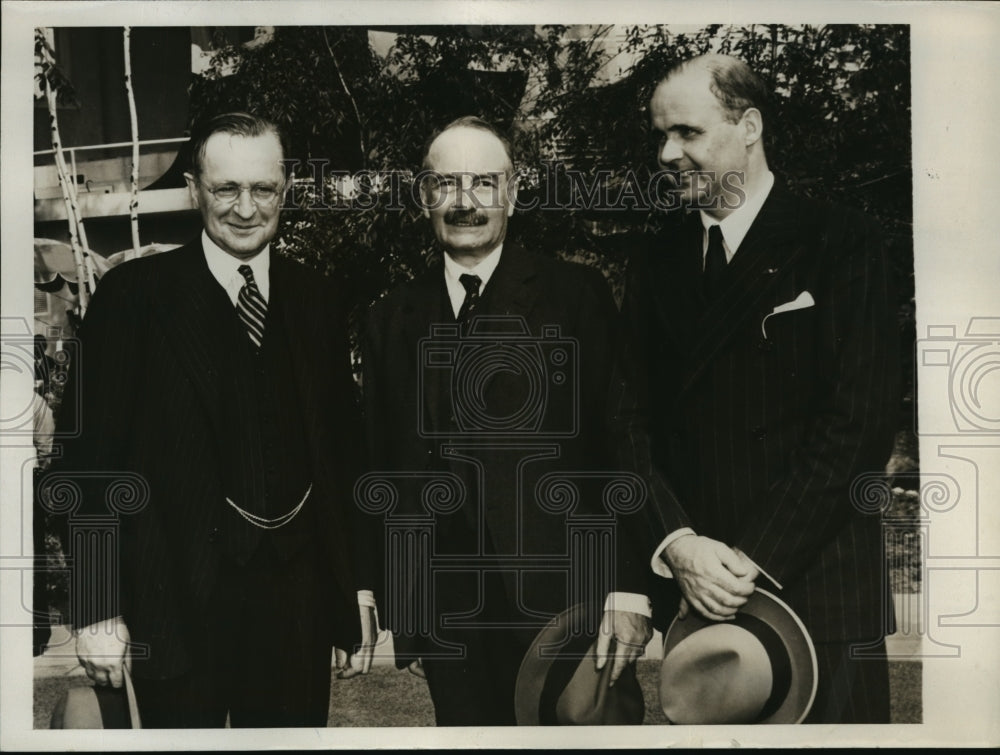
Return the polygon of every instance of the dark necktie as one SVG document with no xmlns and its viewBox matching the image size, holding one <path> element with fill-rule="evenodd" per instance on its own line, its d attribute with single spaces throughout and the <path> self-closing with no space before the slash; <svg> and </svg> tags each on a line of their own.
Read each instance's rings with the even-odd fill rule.
<svg viewBox="0 0 1000 755">
<path fill-rule="evenodd" d="M 237 312 L 246 329 L 249 336 L 255 347 L 259 349 L 263 338 L 267 308 L 267 304 L 262 295 L 254 279 L 252 269 L 247 265 L 241 265 L 237 270 L 244 278 L 246 282 L 239 292 L 237 303 Z"/>
<path fill-rule="evenodd" d="M 466 322 L 477 306 L 480 296 L 479 290 L 481 284 L 481 280 L 477 275 L 471 274 L 463 274 L 458 278 L 466 291 L 466 296 L 457 315 L 457 320 L 460 324 Z"/>
<path fill-rule="evenodd" d="M 717 223 L 709 228 L 709 239 L 704 268 L 704 290 L 706 298 L 711 301 L 718 295 L 720 288 L 720 283 L 727 265 L 726 253 L 723 244 L 723 235 L 720 227 Z"/>
</svg>

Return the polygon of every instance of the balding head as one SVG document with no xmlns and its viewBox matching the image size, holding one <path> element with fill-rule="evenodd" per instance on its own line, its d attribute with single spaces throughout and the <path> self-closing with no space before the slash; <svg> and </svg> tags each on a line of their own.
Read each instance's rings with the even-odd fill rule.
<svg viewBox="0 0 1000 755">
<path fill-rule="evenodd" d="M 760 111 L 764 125 L 771 125 L 771 92 L 761 77 L 743 61 L 737 58 L 720 54 L 707 54 L 680 62 L 668 70 L 661 81 L 666 81 L 678 74 L 694 71 L 703 71 L 708 75 L 710 91 L 714 94 L 730 122 L 737 123 L 748 108 L 755 108 Z"/>
</svg>

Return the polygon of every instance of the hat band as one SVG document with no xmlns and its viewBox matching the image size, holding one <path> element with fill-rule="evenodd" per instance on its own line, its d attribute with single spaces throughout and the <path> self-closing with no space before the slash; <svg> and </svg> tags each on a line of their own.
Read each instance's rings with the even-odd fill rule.
<svg viewBox="0 0 1000 755">
<path fill-rule="evenodd" d="M 780 637 L 766 622 L 747 613 L 738 612 L 734 619 L 734 624 L 750 632 L 761 642 L 768 656 L 772 671 L 772 682 L 771 693 L 762 708 L 757 720 L 763 720 L 773 715 L 785 700 L 791 688 L 791 665 L 787 649 Z"/>
</svg>

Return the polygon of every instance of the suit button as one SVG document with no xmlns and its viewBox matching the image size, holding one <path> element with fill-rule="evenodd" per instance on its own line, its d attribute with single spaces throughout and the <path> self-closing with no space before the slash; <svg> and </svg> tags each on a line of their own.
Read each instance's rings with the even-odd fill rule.
<svg viewBox="0 0 1000 755">
<path fill-rule="evenodd" d="M 209 542 L 214 543 L 218 541 L 219 537 L 219 528 L 215 528 L 209 533 L 208 538 Z"/>
<path fill-rule="evenodd" d="M 757 440 L 763 440 L 767 437 L 767 432 L 765 428 L 761 426 L 757 426 L 751 431 L 753 437 Z"/>
</svg>

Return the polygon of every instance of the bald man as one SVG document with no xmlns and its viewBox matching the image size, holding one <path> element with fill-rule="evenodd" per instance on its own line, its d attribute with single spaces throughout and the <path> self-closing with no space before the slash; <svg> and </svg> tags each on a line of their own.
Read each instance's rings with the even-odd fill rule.
<svg viewBox="0 0 1000 755">
<path fill-rule="evenodd" d="M 794 197 L 770 171 L 763 137 L 770 124 L 767 87 L 745 63 L 723 55 L 707 55 L 678 64 L 657 85 L 649 106 L 652 128 L 659 136 L 658 163 L 673 175 L 672 193 L 689 209 L 630 261 L 623 312 L 631 335 L 636 381 L 646 416 L 632 436 L 642 462 L 666 477 L 673 493 L 658 496 L 656 531 L 662 539 L 652 559 L 653 569 L 681 590 L 680 616 L 694 610 L 712 620 L 732 620 L 756 585 L 775 592 L 801 617 L 817 646 L 820 685 L 808 722 L 888 723 L 888 685 L 883 636 L 892 626 L 879 516 L 866 514 L 854 489 L 864 475 L 882 473 L 892 448 L 898 402 L 897 337 L 888 268 L 877 225 L 858 212 Z M 655 612 L 665 625 L 677 614 L 677 600 Z M 649 428 L 649 446 L 638 428 Z"/>
<path fill-rule="evenodd" d="M 392 570 L 384 588 L 390 605 L 405 607 L 389 617 L 399 666 L 421 657 L 439 725 L 514 725 L 514 688 L 518 669 L 532 639 L 550 619 L 599 583 L 591 595 L 593 627 L 601 626 L 596 665 L 612 664 L 611 677 L 616 679 L 640 654 L 651 635 L 649 602 L 644 593 L 648 565 L 641 550 L 622 545 L 623 519 L 612 552 L 565 562 L 572 516 L 608 523 L 607 505 L 583 483 L 577 507 L 568 512 L 545 494 L 544 475 L 556 473 L 577 481 L 584 473 L 613 469 L 606 427 L 616 313 L 608 287 L 598 271 L 537 254 L 505 239 L 517 192 L 509 144 L 490 124 L 471 116 L 451 123 L 426 144 L 422 200 L 441 250 L 441 263 L 389 294 L 372 309 L 366 329 L 363 356 L 366 417 L 373 469 L 406 478 L 395 515 L 433 523 L 433 538 L 413 540 L 413 568 Z M 420 485 L 428 478 L 459 481 L 456 506 L 438 505 L 422 496 Z M 420 566 L 436 559 L 428 589 L 420 589 Z M 531 367 L 538 367 L 544 386 L 531 384 Z"/>
</svg>

